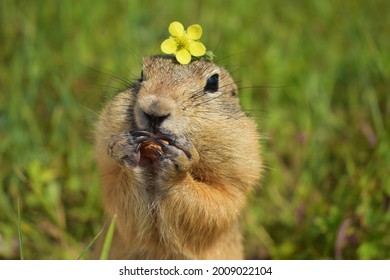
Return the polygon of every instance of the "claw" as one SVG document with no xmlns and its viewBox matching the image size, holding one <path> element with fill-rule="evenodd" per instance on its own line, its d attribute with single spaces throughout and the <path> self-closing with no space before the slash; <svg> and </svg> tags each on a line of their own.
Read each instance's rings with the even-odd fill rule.
<svg viewBox="0 0 390 280">
<path fill-rule="evenodd" d="M 158 135 L 157 138 L 151 138 L 150 140 L 162 147 L 163 152 L 166 153 L 169 145 L 174 146 L 179 149 L 183 151 L 187 157 L 187 158 L 191 160 L 192 158 L 192 154 L 189 152 L 188 147 L 187 147 L 180 141 L 174 137 L 169 135 L 161 134 L 163 135 Z M 168 142 L 170 144 L 168 145 L 164 143 L 160 140 L 164 140 Z"/>
<path fill-rule="evenodd" d="M 164 148 L 168 147 L 169 144 L 167 144 L 163 141 L 162 141 L 159 139 L 153 139 L 151 140 L 160 146 L 164 149 Z M 168 143 L 170 142 L 168 141 L 167 141 Z M 164 138 L 163 140 L 165 140 Z"/>
<path fill-rule="evenodd" d="M 145 141 L 146 140 L 150 139 L 149 138 L 148 136 L 141 136 L 137 137 L 135 140 L 134 138 L 134 142 L 131 142 L 130 138 L 129 141 L 131 145 L 131 143 L 135 143 L 139 144 Z"/>
<path fill-rule="evenodd" d="M 153 146 L 149 147 L 152 149 L 153 149 L 153 150 L 158 157 L 159 160 L 161 160 L 165 158 L 165 157 L 164 153 L 155 147 Z"/>
<path fill-rule="evenodd" d="M 170 145 L 171 144 L 176 141 L 175 137 L 163 134 L 161 135 L 157 135 L 157 138 L 160 139 L 167 141 Z"/>
<path fill-rule="evenodd" d="M 126 131 L 125 133 L 130 135 L 133 136 L 137 137 L 146 136 L 150 137 L 153 135 L 150 132 L 141 130 L 129 130 L 131 131 Z"/>
<path fill-rule="evenodd" d="M 192 159 L 192 155 L 189 150 L 189 148 L 186 144 L 181 141 L 174 140 L 171 144 L 173 146 L 174 146 L 179 149 L 182 150 L 187 157 L 187 158 L 191 160 Z"/>
<path fill-rule="evenodd" d="M 136 147 L 135 152 L 138 153 L 139 153 L 142 145 L 142 143 L 138 143 L 138 145 Z"/>
</svg>

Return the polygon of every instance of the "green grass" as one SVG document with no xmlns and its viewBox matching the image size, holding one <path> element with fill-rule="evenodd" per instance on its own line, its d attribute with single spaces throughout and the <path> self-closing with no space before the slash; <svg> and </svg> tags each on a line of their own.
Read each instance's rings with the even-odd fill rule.
<svg viewBox="0 0 390 280">
<path fill-rule="evenodd" d="M 390 259 L 390 51 L 390 39 L 388 35 L 390 2 L 386 1 L 221 1 L 33 1 L 17 1 L 3 0 L 0 4 L 0 259 L 20 259 L 19 234 L 23 236 L 23 254 L 25 259 L 77 259 L 102 228 L 104 219 L 100 198 L 99 180 L 93 157 L 92 144 L 93 125 L 102 104 L 123 87 L 117 77 L 132 79 L 139 74 L 141 56 L 160 53 L 159 45 L 167 35 L 167 25 L 175 19 L 186 25 L 199 22 L 205 30 L 201 41 L 218 56 L 216 62 L 227 67 L 239 83 L 242 105 L 258 121 L 263 137 L 263 155 L 266 166 L 261 188 L 250 195 L 248 212 L 242 217 L 245 227 L 245 247 L 249 258 L 292 259 Z M 22 218 L 18 218 L 18 197 Z"/>
<path fill-rule="evenodd" d="M 19 245 L 20 259 L 23 260 L 24 260 L 23 247 L 23 239 L 21 227 L 21 217 L 20 210 L 19 197 L 18 199 L 18 231 Z"/>
<path fill-rule="evenodd" d="M 109 253 L 111 246 L 112 240 L 114 236 L 116 220 L 116 216 L 115 214 L 110 224 L 104 241 L 101 254 L 100 256 L 100 260 L 107 260 L 109 255 Z"/>
</svg>

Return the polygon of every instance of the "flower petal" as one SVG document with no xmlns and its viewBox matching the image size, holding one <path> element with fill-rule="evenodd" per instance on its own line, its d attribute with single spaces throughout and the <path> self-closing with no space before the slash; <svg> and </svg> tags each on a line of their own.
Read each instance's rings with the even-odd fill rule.
<svg viewBox="0 0 390 280">
<path fill-rule="evenodd" d="M 204 55 L 206 51 L 206 47 L 200 42 L 191 42 L 189 45 L 189 50 L 191 54 L 192 55 L 197 57 L 202 56 Z"/>
<path fill-rule="evenodd" d="M 190 40 L 199 40 L 201 38 L 202 32 L 202 27 L 198 24 L 193 24 L 187 28 L 187 35 Z"/>
<path fill-rule="evenodd" d="M 183 25 L 179 22 L 177 21 L 175 21 L 170 24 L 168 29 L 169 33 L 173 36 L 178 37 L 183 35 L 184 29 Z"/>
<path fill-rule="evenodd" d="M 191 55 L 186 49 L 182 49 L 178 51 L 176 55 L 176 58 L 179 63 L 184 65 L 189 63 L 191 60 Z"/>
<path fill-rule="evenodd" d="M 177 43 L 174 39 L 170 38 L 163 41 L 160 47 L 161 47 L 162 52 L 166 53 L 167 54 L 172 54 L 176 52 L 177 48 Z"/>
</svg>

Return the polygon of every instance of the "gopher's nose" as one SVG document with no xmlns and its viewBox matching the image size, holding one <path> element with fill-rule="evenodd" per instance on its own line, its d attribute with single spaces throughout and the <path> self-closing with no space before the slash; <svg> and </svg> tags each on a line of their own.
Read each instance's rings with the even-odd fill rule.
<svg viewBox="0 0 390 280">
<path fill-rule="evenodd" d="M 161 125 L 169 116 L 169 114 L 167 115 L 163 115 L 161 116 L 149 114 L 145 112 L 143 112 L 147 120 L 148 120 L 149 126 L 154 134 L 157 134 L 159 130 Z"/>
<path fill-rule="evenodd" d="M 141 127 L 149 128 L 155 134 L 159 132 L 164 121 L 166 121 L 172 114 L 175 110 L 176 102 L 170 98 L 165 96 L 166 95 L 160 94 L 159 96 L 151 94 L 139 96 L 138 103 L 138 107 L 140 111 L 139 118 L 140 116 L 139 122 L 140 120 Z"/>
</svg>

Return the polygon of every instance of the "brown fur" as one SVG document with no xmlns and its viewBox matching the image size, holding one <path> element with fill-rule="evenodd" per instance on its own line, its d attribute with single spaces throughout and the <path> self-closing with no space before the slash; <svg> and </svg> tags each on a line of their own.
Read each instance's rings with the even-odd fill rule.
<svg viewBox="0 0 390 280">
<path fill-rule="evenodd" d="M 111 259 L 243 259 L 241 235 L 239 227 L 239 217 L 245 205 L 246 195 L 259 179 L 261 167 L 259 151 L 259 139 L 255 123 L 241 111 L 237 94 L 237 88 L 229 73 L 225 69 L 203 60 L 194 61 L 185 66 L 178 64 L 172 57 L 154 56 L 143 59 L 143 79 L 127 90 L 117 95 L 101 112 L 95 133 L 96 143 L 96 157 L 101 175 L 103 200 L 105 209 L 109 217 L 117 216 L 116 231 L 110 254 Z M 158 132 L 173 136 L 177 140 L 176 144 L 169 145 L 163 157 L 146 166 L 139 166 L 134 143 L 126 131 L 137 130 L 154 131 L 143 112 L 157 116 L 169 116 L 160 124 Z M 214 74 L 219 74 L 219 89 L 215 92 L 204 92 L 207 79 Z"/>
</svg>

